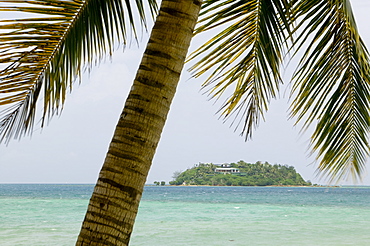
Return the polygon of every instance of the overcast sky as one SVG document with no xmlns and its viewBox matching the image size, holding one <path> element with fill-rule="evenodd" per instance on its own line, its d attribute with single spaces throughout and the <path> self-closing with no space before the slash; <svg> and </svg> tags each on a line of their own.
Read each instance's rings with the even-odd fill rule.
<svg viewBox="0 0 370 246">
<path fill-rule="evenodd" d="M 144 37 L 140 48 L 132 47 L 124 52 L 118 50 L 110 60 L 93 69 L 91 75 L 85 75 L 81 85 L 75 85 L 73 92 L 69 95 L 61 116 L 53 118 L 49 125 L 42 130 L 37 125 L 32 136 L 23 138 L 19 141 L 12 141 L 8 146 L 0 145 L 0 183 L 95 183 L 102 165 L 116 124 L 140 61 L 146 42 Z M 309 134 L 300 135 L 299 128 L 293 128 L 294 120 L 288 120 L 288 99 L 283 90 L 280 99 L 272 101 L 265 120 L 255 132 L 252 141 L 245 142 L 234 129 L 229 127 L 230 122 L 223 123 L 216 114 L 218 107 L 199 91 L 202 79 L 191 79 L 189 74 L 185 69 L 168 118 L 147 182 L 162 181 L 171 181 L 174 171 L 183 171 L 199 163 L 229 163 L 241 160 L 253 163 L 257 161 L 291 165 L 307 180 L 317 183 L 326 183 L 316 178 L 316 170 L 313 157 L 308 157 L 308 142 Z M 370 0 L 351 0 L 360 32 L 366 43 L 370 48 L 370 31 L 368 27 L 370 8 Z M 362 184 L 370 185 L 370 176 L 366 175 Z M 199 38 L 192 45 L 192 51 L 198 43 Z"/>
</svg>

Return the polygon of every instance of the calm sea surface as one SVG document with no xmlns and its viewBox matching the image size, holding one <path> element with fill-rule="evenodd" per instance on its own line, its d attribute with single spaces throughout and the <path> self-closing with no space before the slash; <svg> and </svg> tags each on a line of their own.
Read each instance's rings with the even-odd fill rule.
<svg viewBox="0 0 370 246">
<path fill-rule="evenodd" d="M 287 245 L 295 246 L 300 245 L 314 246 L 318 245 L 347 245 L 366 246 L 370 245 L 370 187 L 342 188 L 242 187 L 153 187 L 147 186 L 144 193 L 131 241 L 131 246 L 167 246 L 171 245 L 202 246 Z M 26 245 L 31 246 L 63 246 L 74 245 L 86 210 L 89 198 L 93 189 L 93 185 L 9 184 L 0 184 L 0 246 Z"/>
</svg>

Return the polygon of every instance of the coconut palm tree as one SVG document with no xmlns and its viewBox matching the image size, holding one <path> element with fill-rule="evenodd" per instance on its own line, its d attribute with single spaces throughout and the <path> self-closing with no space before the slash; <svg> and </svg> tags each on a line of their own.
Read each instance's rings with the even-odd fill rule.
<svg viewBox="0 0 370 246">
<path fill-rule="evenodd" d="M 232 90 L 221 109 L 225 118 L 236 115 L 235 122 L 242 125 L 242 131 L 249 139 L 254 128 L 267 110 L 270 100 L 277 96 L 281 83 L 280 68 L 286 54 L 292 52 L 291 47 L 306 50 L 294 76 L 292 114 L 307 127 L 319 120 L 312 138 L 313 150 L 318 151 L 322 173 L 342 178 L 351 173 L 356 177 L 360 175 L 368 153 L 369 101 L 369 76 L 368 53 L 357 31 L 349 2 L 345 0 L 227 0 L 223 1 L 205 0 L 198 33 L 221 27 L 221 32 L 190 56 L 194 60 L 199 59 L 193 68 L 196 77 L 205 74 L 210 75 L 204 84 L 213 97 L 219 97 Z M 42 90 L 44 95 L 42 122 L 61 111 L 66 92 L 83 69 L 99 61 L 105 52 L 113 53 L 116 35 L 124 42 L 128 27 L 136 35 L 134 9 L 139 13 L 141 23 L 145 24 L 143 1 L 125 1 L 126 7 L 118 0 L 92 0 L 88 1 L 72 0 L 41 0 L 35 1 L 1 0 L 0 11 L 27 12 L 37 16 L 1 21 L 0 46 L 0 62 L 7 65 L 0 73 L 0 137 L 5 142 L 30 132 L 34 123 L 36 103 Z M 202 1 L 178 0 L 163 0 L 149 42 L 116 129 L 96 185 L 76 245 L 128 245 L 144 185 L 179 78 Z M 147 1 L 153 13 L 155 1 Z M 9 4 L 19 4 L 15 8 Z"/>
<path fill-rule="evenodd" d="M 105 52 L 112 53 L 116 36 L 125 42 L 128 27 L 135 33 L 135 18 L 132 12 L 136 9 L 141 23 L 145 25 L 143 1 L 137 0 L 134 5 L 129 1 L 125 1 L 126 7 L 120 0 L 92 1 L 22 1 L 4 0 L 0 10 L 31 13 L 37 16 L 2 21 L 0 28 L 7 31 L 0 34 L 1 63 L 8 65 L 0 72 L 0 105 L 5 108 L 0 114 L 0 129 L 2 141 L 8 142 L 12 137 L 20 137 L 31 130 L 35 116 L 35 109 L 41 90 L 44 89 L 44 110 L 42 121 L 59 112 L 64 101 L 66 90 L 71 88 L 73 80 L 80 75 L 83 69 L 98 61 Z M 144 185 L 169 109 L 185 60 L 201 5 L 201 1 L 187 0 L 179 1 L 163 1 L 138 71 L 117 126 L 88 208 L 76 245 L 128 245 L 130 237 Z M 148 1 L 153 13 L 156 8 L 155 1 Z M 8 3 L 17 4 L 22 6 L 4 6 Z"/>
<path fill-rule="evenodd" d="M 88 208 L 77 243 L 77 245 L 128 245 L 144 186 L 160 136 L 168 114 L 171 102 L 174 96 L 190 43 L 200 8 L 201 2 L 190 0 L 163 1 L 138 71 L 117 126 Z"/>
</svg>

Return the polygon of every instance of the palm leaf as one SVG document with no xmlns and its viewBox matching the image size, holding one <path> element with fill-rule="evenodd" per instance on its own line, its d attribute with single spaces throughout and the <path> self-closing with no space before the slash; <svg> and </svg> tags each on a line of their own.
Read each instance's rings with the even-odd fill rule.
<svg viewBox="0 0 370 246">
<path fill-rule="evenodd" d="M 192 68 L 195 78 L 207 73 L 210 75 L 203 85 L 204 88 L 209 88 L 208 93 L 214 98 L 219 98 L 226 92 L 231 91 L 231 95 L 227 97 L 220 110 L 226 121 L 231 115 L 235 116 L 233 123 L 237 122 L 236 128 L 243 123 L 242 132 L 249 139 L 252 135 L 252 131 L 258 124 L 268 107 L 269 101 L 277 96 L 281 79 L 279 70 L 284 56 L 283 49 L 287 38 L 288 24 L 286 18 L 287 2 L 274 0 L 233 0 L 221 1 L 209 0 L 204 2 L 201 20 L 196 32 L 198 33 L 217 28 L 222 30 L 219 33 L 198 49 L 192 53 L 189 60 L 200 58 Z"/>
<path fill-rule="evenodd" d="M 141 26 L 145 26 L 146 21 L 144 7 L 144 3 L 148 3 L 153 16 L 157 8 L 155 0 L 144 1 L 140 0 L 131 1 L 111 0 L 102 1 L 98 0 L 0 0 L 0 12 L 26 17 L 7 20 L 0 20 L 0 63 L 2 67 L 0 74 L 0 141 L 9 141 L 12 137 L 16 138 L 31 132 L 34 122 L 37 102 L 42 90 L 44 97 L 42 122 L 61 111 L 67 91 L 72 88 L 72 84 L 81 74 L 84 70 L 99 62 L 105 54 L 112 54 L 115 43 L 120 42 L 126 43 L 128 35 L 132 32 L 136 39 L 136 29 L 135 18 L 140 20 Z"/>
<path fill-rule="evenodd" d="M 297 116 L 297 122 L 304 121 L 303 128 L 305 129 L 317 120 L 316 128 L 311 139 L 313 151 L 318 151 L 319 169 L 322 175 L 327 175 L 331 182 L 349 178 L 358 179 L 364 168 L 365 162 L 369 154 L 368 136 L 370 119 L 369 111 L 370 107 L 369 101 L 370 97 L 370 79 L 369 54 L 358 33 L 349 1 L 341 0 L 322 1 L 317 0 L 307 1 L 297 1 L 295 8 L 295 19 L 300 21 L 297 26 L 297 31 L 302 31 L 297 40 L 297 44 L 300 48 L 309 41 L 304 55 L 294 76 L 293 93 L 296 95 L 292 105 L 292 116 Z"/>
</svg>

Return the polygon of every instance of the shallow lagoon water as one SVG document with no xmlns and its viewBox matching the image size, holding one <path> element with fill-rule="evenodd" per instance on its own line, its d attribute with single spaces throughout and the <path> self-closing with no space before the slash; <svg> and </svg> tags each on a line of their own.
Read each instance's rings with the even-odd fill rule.
<svg viewBox="0 0 370 246">
<path fill-rule="evenodd" d="M 370 245 L 370 187 L 358 188 L 282 187 L 160 187 L 147 186 L 143 195 L 130 245 L 135 246 L 184 245 L 188 246 L 261 245 L 336 245 Z M 90 195 L 93 189 L 93 185 L 25 185 L 1 184 L 0 189 L 0 245 L 8 246 L 12 245 L 53 245 L 60 246 L 74 245 L 84 216 Z"/>
</svg>

